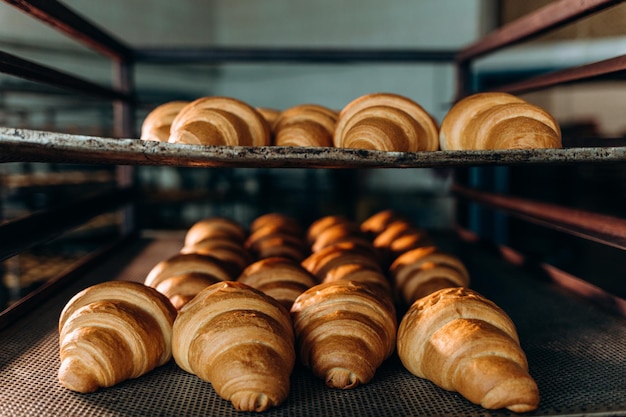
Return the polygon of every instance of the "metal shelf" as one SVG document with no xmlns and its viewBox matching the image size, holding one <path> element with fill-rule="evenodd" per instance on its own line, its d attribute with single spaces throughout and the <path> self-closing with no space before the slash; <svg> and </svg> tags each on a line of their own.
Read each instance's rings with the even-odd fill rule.
<svg viewBox="0 0 626 417">
<path fill-rule="evenodd" d="M 595 147 L 525 150 L 468 151 L 402 152 L 386 152 L 355 149 L 300 147 L 214 147 L 143 141 L 136 139 L 117 139 L 18 129 L 0 128 L 0 162 L 48 162 L 135 165 L 151 165 L 189 167 L 331 168 L 405 168 L 532 164 L 613 163 L 626 161 L 626 147 Z"/>
</svg>

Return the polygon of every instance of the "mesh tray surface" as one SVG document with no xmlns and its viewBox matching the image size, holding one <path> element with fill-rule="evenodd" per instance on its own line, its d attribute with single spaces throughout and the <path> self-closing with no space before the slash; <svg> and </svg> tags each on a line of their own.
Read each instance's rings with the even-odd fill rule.
<svg viewBox="0 0 626 417">
<path fill-rule="evenodd" d="M 626 415 L 626 322 L 621 318 L 615 317 L 499 260 L 472 246 L 453 247 L 465 262 L 473 277 L 473 287 L 503 307 L 515 322 L 530 365 L 530 372 L 537 381 L 542 397 L 539 409 L 525 415 L 595 415 L 599 416 Z M 182 371 L 173 361 L 139 378 L 90 394 L 76 394 L 58 385 L 58 316 L 66 301 L 80 289 L 99 281 L 115 278 L 141 280 L 155 263 L 179 246 L 179 242 L 147 242 L 139 240 L 122 254 L 89 273 L 80 281 L 69 286 L 25 317 L 0 333 L 0 416 L 223 416 L 248 414 L 235 411 L 231 404 L 216 395 L 210 384 Z M 442 390 L 427 381 L 414 377 L 403 368 L 395 354 L 383 364 L 370 384 L 346 391 L 330 389 L 299 365 L 294 371 L 290 395 L 283 405 L 262 414 L 270 416 L 402 416 L 504 416 L 512 414 L 505 410 L 486 410 L 467 401 L 458 394 Z"/>
</svg>

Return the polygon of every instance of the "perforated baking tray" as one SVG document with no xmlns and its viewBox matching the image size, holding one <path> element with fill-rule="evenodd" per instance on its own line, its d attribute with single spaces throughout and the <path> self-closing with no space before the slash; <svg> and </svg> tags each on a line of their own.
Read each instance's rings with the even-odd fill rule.
<svg viewBox="0 0 626 417">
<path fill-rule="evenodd" d="M 455 241 L 446 248 L 455 251 L 467 265 L 472 275 L 474 288 L 492 299 L 507 311 L 517 325 L 523 347 L 527 354 L 531 373 L 536 380 L 542 397 L 539 409 L 526 415 L 591 416 L 626 415 L 626 320 L 612 315 L 587 302 L 573 296 L 532 274 L 520 270 L 473 245 Z M 147 375 L 92 394 L 77 394 L 63 388 L 57 383 L 58 355 L 58 314 L 69 298 L 82 288 L 100 281 L 113 279 L 142 280 L 147 272 L 156 262 L 176 252 L 182 243 L 176 238 L 137 239 L 108 261 L 94 269 L 0 333 L 0 416 L 240 416 L 228 402 L 218 397 L 209 384 L 179 369 L 173 361 Z M 413 376 L 404 370 L 397 356 L 392 356 L 379 370 L 371 383 L 353 390 L 343 391 L 328 388 L 305 368 L 297 366 L 293 375 L 290 395 L 283 405 L 262 414 L 272 416 L 503 416 L 512 414 L 504 410 L 489 411 L 470 403 L 457 394 L 441 390 L 429 382 Z"/>
</svg>

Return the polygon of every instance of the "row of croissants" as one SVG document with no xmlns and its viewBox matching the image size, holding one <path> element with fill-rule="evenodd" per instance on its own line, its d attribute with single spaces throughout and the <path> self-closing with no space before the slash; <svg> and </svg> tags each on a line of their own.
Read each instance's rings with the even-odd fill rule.
<svg viewBox="0 0 626 417">
<path fill-rule="evenodd" d="M 156 107 L 144 119 L 140 138 L 144 140 L 201 145 L 230 146 L 294 146 L 352 148 L 386 151 L 409 152 L 445 150 L 538 149 L 545 148 L 560 148 L 562 144 L 559 124 L 547 111 L 516 96 L 501 92 L 487 92 L 471 95 L 455 103 L 440 124 L 420 105 L 408 97 L 391 93 L 371 93 L 356 98 L 339 111 L 319 104 L 301 104 L 282 110 L 252 106 L 238 99 L 216 96 L 204 97 L 191 101 L 171 101 Z"/>
<path fill-rule="evenodd" d="M 75 295 L 64 308 L 59 319 L 61 365 L 58 377 L 62 386 L 78 392 L 92 392 L 144 374 L 174 358 L 177 366 L 211 384 L 218 395 L 231 403 L 237 410 L 262 411 L 281 405 L 288 397 L 291 377 L 297 359 L 331 388 L 350 389 L 371 382 L 382 363 L 396 351 L 404 367 L 415 376 L 427 379 L 446 390 L 454 391 L 487 409 L 507 408 L 515 412 L 528 412 L 537 408 L 540 396 L 512 320 L 498 305 L 470 288 L 469 272 L 458 257 L 441 249 L 426 232 L 393 210 L 383 210 L 359 223 L 338 215 L 323 216 L 304 228 L 291 217 L 275 212 L 258 216 L 247 229 L 229 218 L 211 217 L 199 221 L 188 229 L 180 252 L 157 263 L 142 282 L 114 281 L 96 284 Z M 399 322 L 398 308 L 406 311 Z"/>
</svg>

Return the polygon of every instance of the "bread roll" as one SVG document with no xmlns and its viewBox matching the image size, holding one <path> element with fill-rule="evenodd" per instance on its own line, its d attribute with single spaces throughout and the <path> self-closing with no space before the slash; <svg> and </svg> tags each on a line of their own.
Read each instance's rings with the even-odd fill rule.
<svg viewBox="0 0 626 417">
<path fill-rule="evenodd" d="M 334 146 L 342 148 L 358 148 L 387 151 L 411 152 L 422 151 L 433 151 L 439 148 L 439 134 L 437 125 L 433 118 L 418 104 L 409 98 L 397 94 L 383 93 L 375 93 L 362 96 L 354 100 L 344 107 L 339 116 L 334 136 Z"/>
<path fill-rule="evenodd" d="M 486 92 L 472 95 L 465 98 L 456 103 L 445 116 L 442 122 L 440 132 L 440 147 L 444 150 L 478 150 L 511 149 L 558 148 L 562 146 L 560 128 L 558 122 L 545 110 L 511 94 L 499 92 Z"/>
<path fill-rule="evenodd" d="M 176 116 L 188 103 L 187 101 L 171 101 L 158 106 L 148 113 L 142 124 L 140 140 L 167 142 L 169 138 L 171 126 L 172 122 Z"/>
<path fill-rule="evenodd" d="M 196 375 L 203 380 L 211 383 L 217 394 L 231 402 L 236 410 L 260 412 L 279 405 L 287 398 L 290 387 L 290 376 L 295 363 L 294 333 L 289 313 L 283 306 L 271 297 L 245 284 L 230 281 L 215 284 L 202 291 L 180 311 L 173 326 L 172 349 L 175 361 L 185 371 Z"/>
<path fill-rule="evenodd" d="M 59 319 L 60 366 L 58 376 L 61 385 L 73 391 L 84 393 L 92 392 L 101 387 L 109 387 L 131 378 L 136 378 L 169 361 L 171 357 L 171 348 L 172 326 L 177 313 L 167 298 L 154 289 L 135 282 L 121 281 L 111 281 L 92 286 L 80 292 L 70 299 L 63 309 Z"/>
<path fill-rule="evenodd" d="M 426 379 L 447 390 L 458 392 L 470 401 L 488 409 L 506 408 L 516 413 L 528 412 L 537 408 L 539 401 L 539 392 L 535 382 L 528 372 L 528 366 L 525 354 L 520 346 L 517 332 L 513 323 L 506 313 L 494 303 L 476 292 L 465 288 L 445 288 L 419 299 L 412 305 L 401 321 L 397 336 L 397 350 L 402 363 L 411 373 Z"/>
</svg>

